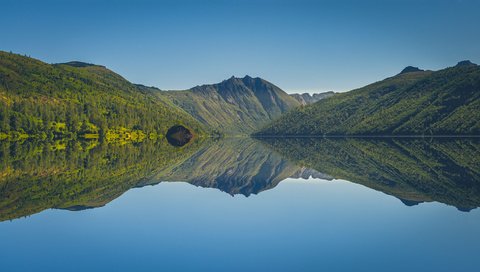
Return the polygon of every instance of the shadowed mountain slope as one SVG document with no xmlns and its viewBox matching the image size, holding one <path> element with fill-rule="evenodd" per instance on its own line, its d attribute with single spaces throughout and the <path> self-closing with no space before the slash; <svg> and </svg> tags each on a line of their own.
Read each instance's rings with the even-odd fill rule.
<svg viewBox="0 0 480 272">
<path fill-rule="evenodd" d="M 180 107 L 207 126 L 225 134 L 248 134 L 256 130 L 279 117 L 283 113 L 291 109 L 300 105 L 298 101 L 273 84 L 260 78 L 254 78 L 247 76 L 243 78 L 237 78 L 233 77 L 220 83 L 216 84 L 198 86 L 188 90 L 182 91 L 170 91 L 165 93 L 173 103 Z"/>
</svg>

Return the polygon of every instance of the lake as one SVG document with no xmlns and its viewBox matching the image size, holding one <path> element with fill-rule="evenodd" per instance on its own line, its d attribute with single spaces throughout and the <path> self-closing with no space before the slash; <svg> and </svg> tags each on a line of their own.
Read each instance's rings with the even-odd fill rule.
<svg viewBox="0 0 480 272">
<path fill-rule="evenodd" d="M 121 145 L 94 141 L 77 142 L 73 141 L 0 143 L 0 271 L 374 271 L 478 271 L 480 240 L 480 138 L 300 138 L 296 139 L 274 138 L 257 139 L 233 138 L 229 139 L 196 139 L 181 147 L 169 145 L 166 139 Z"/>
</svg>

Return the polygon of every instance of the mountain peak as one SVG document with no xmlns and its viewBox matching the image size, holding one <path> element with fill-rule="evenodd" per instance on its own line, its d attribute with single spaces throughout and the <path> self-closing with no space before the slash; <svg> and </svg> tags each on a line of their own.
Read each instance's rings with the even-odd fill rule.
<svg viewBox="0 0 480 272">
<path fill-rule="evenodd" d="M 421 69 L 420 69 L 417 67 L 411 66 L 407 66 L 407 67 L 403 69 L 400 73 L 401 74 L 415 72 L 425 71 Z"/>
<path fill-rule="evenodd" d="M 477 64 L 473 63 L 469 60 L 463 60 L 465 61 L 461 61 L 457 63 L 456 67 L 460 67 L 473 66 L 477 66 Z"/>
<path fill-rule="evenodd" d="M 237 77 L 233 75 L 229 78 L 222 81 L 242 81 L 246 79 L 251 79 L 251 77 L 247 75 L 246 76 L 242 78 L 243 77 Z"/>
<path fill-rule="evenodd" d="M 242 83 L 250 87 L 252 87 L 254 85 L 260 84 L 264 84 L 267 82 L 261 78 L 257 77 L 252 77 L 248 75 L 247 75 L 241 79 Z"/>
<path fill-rule="evenodd" d="M 272 121 L 277 118 L 283 113 L 300 104 L 278 87 L 271 83 L 258 77 L 253 77 L 246 75 L 243 77 L 237 77 L 233 76 L 218 83 L 198 86 L 184 92 L 170 92 L 169 94 L 189 113 L 206 125 L 225 133 L 233 133 L 248 134 Z M 191 92 L 192 99 L 181 103 L 182 96 L 187 92 Z"/>
<path fill-rule="evenodd" d="M 223 81 L 219 84 L 227 84 L 240 85 L 244 85 L 249 88 L 255 85 L 266 81 L 258 77 L 252 77 L 248 75 L 246 75 L 242 78 L 243 77 L 239 77 L 231 76 L 230 78 Z"/>
</svg>

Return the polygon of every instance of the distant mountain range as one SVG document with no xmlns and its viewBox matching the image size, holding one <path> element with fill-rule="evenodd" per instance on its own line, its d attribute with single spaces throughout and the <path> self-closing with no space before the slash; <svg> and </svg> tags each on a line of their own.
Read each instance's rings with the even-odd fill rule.
<svg viewBox="0 0 480 272">
<path fill-rule="evenodd" d="M 464 61 L 455 66 L 434 72 L 421 70 L 415 67 L 407 67 L 397 75 L 361 88 L 344 93 L 339 93 L 310 105 L 292 110 L 256 133 L 257 136 L 334 135 L 480 135 L 480 67 L 468 61 Z"/>
<path fill-rule="evenodd" d="M 75 61 L 59 64 L 49 64 L 24 56 L 0 51 L 0 139 L 11 139 L 34 138 L 38 139 L 72 137 L 95 137 L 132 138 L 131 135 L 137 133 L 143 138 L 163 136 L 170 126 L 179 124 L 187 126 L 196 134 L 248 135 L 276 119 L 283 113 L 307 102 L 298 100 L 264 79 L 246 76 L 242 78 L 233 77 L 216 84 L 198 86 L 185 91 L 162 91 L 156 88 L 131 83 L 104 66 Z M 310 104 L 316 97 L 307 99 Z"/>
<path fill-rule="evenodd" d="M 296 94 L 298 93 L 292 94 L 289 95 L 291 96 L 297 100 L 302 105 L 307 105 L 312 104 L 326 98 L 333 96 L 335 94 L 332 90 L 327 92 L 310 94 L 308 93 Z"/>
</svg>

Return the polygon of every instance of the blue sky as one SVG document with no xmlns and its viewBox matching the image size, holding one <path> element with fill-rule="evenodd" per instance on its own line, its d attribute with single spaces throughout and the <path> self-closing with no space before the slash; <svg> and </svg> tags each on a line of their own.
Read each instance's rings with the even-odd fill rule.
<svg viewBox="0 0 480 272">
<path fill-rule="evenodd" d="M 267 79 L 287 91 L 346 91 L 394 75 L 407 65 L 433 70 L 455 65 L 458 61 L 467 59 L 480 64 L 480 1 L 473 0 L 335 1 L 99 1 L 42 1 L 0 0 L 0 22 L 2 26 L 0 38 L 0 50 L 26 54 L 50 63 L 77 60 L 105 65 L 133 82 L 166 89 L 183 89 L 202 84 L 218 82 L 231 76 L 257 76 Z"/>
</svg>

